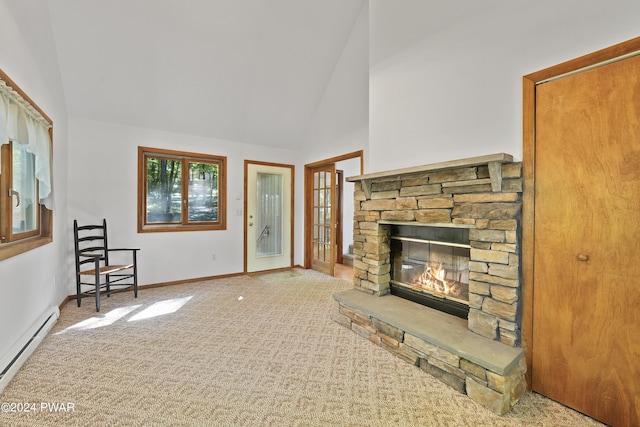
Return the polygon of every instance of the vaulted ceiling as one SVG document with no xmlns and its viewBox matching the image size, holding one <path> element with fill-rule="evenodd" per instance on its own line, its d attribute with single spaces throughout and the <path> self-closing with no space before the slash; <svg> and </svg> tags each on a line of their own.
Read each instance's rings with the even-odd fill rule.
<svg viewBox="0 0 640 427">
<path fill-rule="evenodd" d="M 76 0 L 48 0 L 63 86 L 69 115 L 233 141 L 295 149 L 304 138 L 310 122 L 365 0 L 120 0 L 98 1 Z"/>
</svg>

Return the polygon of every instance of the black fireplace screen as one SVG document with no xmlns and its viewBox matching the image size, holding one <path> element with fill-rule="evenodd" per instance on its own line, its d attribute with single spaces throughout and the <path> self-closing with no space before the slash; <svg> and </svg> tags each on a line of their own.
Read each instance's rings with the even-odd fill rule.
<svg viewBox="0 0 640 427">
<path fill-rule="evenodd" d="M 467 318 L 469 299 L 469 261 L 470 249 L 468 228 L 395 225 L 391 231 L 391 252 L 392 260 L 391 293 L 463 318 Z"/>
</svg>

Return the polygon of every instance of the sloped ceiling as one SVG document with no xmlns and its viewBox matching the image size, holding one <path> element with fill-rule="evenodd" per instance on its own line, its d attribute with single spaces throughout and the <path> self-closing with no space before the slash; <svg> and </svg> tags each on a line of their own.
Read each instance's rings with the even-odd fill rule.
<svg viewBox="0 0 640 427">
<path fill-rule="evenodd" d="M 464 25 L 465 21 L 472 19 L 476 20 L 485 13 L 498 8 L 512 7 L 512 3 L 504 0 L 484 0 L 480 1 L 466 0 L 433 1 L 421 0 L 404 0 L 400 1 L 378 0 L 370 0 L 372 11 L 370 15 L 371 19 L 370 46 L 370 62 L 372 66 L 396 54 L 401 54 L 404 49 L 411 48 L 412 45 L 455 25 Z M 452 48 L 446 44 L 443 48 Z"/>
<path fill-rule="evenodd" d="M 69 115 L 233 141 L 295 149 L 304 138 L 311 119 L 363 5 L 362 0 L 48 0 L 63 86 Z"/>
</svg>

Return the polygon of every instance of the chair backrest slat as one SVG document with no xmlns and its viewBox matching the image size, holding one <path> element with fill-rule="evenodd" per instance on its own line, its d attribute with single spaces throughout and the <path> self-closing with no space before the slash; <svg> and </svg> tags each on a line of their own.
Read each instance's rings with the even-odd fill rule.
<svg viewBox="0 0 640 427">
<path fill-rule="evenodd" d="M 78 230 L 83 230 L 81 231 L 88 230 L 99 229 L 104 228 L 104 225 L 86 225 L 84 226 L 78 226 Z"/>
<path fill-rule="evenodd" d="M 80 242 L 96 240 L 104 240 L 104 237 L 101 235 L 97 235 L 95 236 L 91 236 L 79 237 L 78 240 Z"/>
<path fill-rule="evenodd" d="M 101 225 L 89 225 L 79 226 L 76 219 L 74 222 L 74 238 L 75 254 L 76 270 L 80 272 L 80 267 L 87 263 L 95 264 L 95 258 L 86 256 L 89 254 L 99 254 L 101 266 L 108 265 L 108 249 L 106 223 L 104 218 Z"/>
<path fill-rule="evenodd" d="M 92 246 L 90 247 L 85 247 L 80 249 L 79 251 L 81 254 L 88 253 L 99 253 L 105 249 L 104 246 Z"/>
</svg>

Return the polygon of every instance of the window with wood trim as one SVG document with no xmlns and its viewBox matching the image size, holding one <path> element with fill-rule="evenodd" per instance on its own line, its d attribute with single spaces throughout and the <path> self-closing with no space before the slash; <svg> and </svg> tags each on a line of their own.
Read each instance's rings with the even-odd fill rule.
<svg viewBox="0 0 640 427">
<path fill-rule="evenodd" d="M 138 232 L 192 231 L 203 230 L 226 230 L 226 157 L 144 147 L 138 147 Z"/>
<path fill-rule="evenodd" d="M 52 224 L 53 214 L 51 209 L 53 197 L 51 181 L 52 157 L 52 123 L 45 113 L 0 69 L 0 260 L 5 259 L 29 251 L 52 241 Z"/>
</svg>

